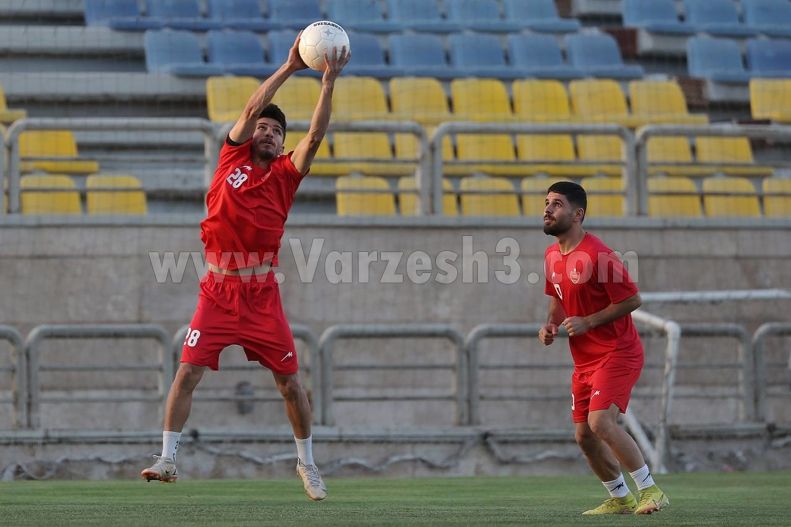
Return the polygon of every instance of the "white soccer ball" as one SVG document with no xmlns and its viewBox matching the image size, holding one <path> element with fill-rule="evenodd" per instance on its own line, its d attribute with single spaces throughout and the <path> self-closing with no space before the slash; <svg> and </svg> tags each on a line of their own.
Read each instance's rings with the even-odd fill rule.
<svg viewBox="0 0 791 527">
<path fill-rule="evenodd" d="M 350 49 L 350 44 L 348 36 L 344 29 L 339 25 L 331 21 L 316 21 L 308 26 L 303 30 L 300 40 L 299 47 L 300 56 L 307 66 L 314 70 L 322 72 L 325 70 L 325 63 L 324 56 L 325 52 L 330 58 L 333 53 L 333 48 L 337 48 L 339 56 L 344 45 L 348 53 Z"/>
</svg>

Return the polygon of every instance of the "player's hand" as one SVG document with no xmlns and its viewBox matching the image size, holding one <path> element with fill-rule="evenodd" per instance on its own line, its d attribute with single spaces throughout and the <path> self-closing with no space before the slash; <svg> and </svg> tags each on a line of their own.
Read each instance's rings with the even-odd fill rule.
<svg viewBox="0 0 791 527">
<path fill-rule="evenodd" d="M 287 60 L 287 64 L 292 71 L 296 71 L 304 69 L 308 67 L 302 59 L 299 52 L 299 44 L 302 32 L 300 31 L 295 40 L 289 52 Z"/>
<path fill-rule="evenodd" d="M 591 329 L 591 323 L 584 317 L 574 316 L 566 319 L 560 324 L 565 327 L 570 337 L 582 335 Z"/>
<path fill-rule="evenodd" d="M 351 54 L 344 45 L 339 51 L 338 48 L 334 48 L 331 57 L 326 52 L 324 57 L 326 65 L 322 80 L 324 83 L 333 82 L 340 74 L 342 70 L 349 61 L 351 56 Z"/>
<path fill-rule="evenodd" d="M 558 333 L 558 326 L 552 323 L 548 323 L 539 330 L 538 338 L 544 345 L 548 345 L 553 342 L 555 337 Z"/>
</svg>

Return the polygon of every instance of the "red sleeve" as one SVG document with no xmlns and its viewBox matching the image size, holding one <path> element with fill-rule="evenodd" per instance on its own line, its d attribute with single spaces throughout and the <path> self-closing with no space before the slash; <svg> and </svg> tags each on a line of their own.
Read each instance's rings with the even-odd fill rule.
<svg viewBox="0 0 791 527">
<path fill-rule="evenodd" d="M 228 176 L 230 167 L 239 166 L 240 164 L 249 160 L 251 139 L 242 143 L 236 143 L 230 140 L 230 138 L 226 138 L 221 147 L 217 167 L 214 176 L 214 180 L 221 178 L 223 179 Z"/>
<path fill-rule="evenodd" d="M 297 188 L 304 177 L 296 168 L 291 158 L 293 151 L 290 151 L 281 157 L 281 169 L 287 177 L 288 181 L 293 185 L 292 191 L 296 192 Z"/>
<path fill-rule="evenodd" d="M 596 270 L 599 282 L 604 288 L 609 298 L 611 303 L 619 303 L 637 294 L 639 290 L 631 279 L 625 267 L 619 258 L 615 254 L 611 252 L 602 257 L 597 261 Z"/>
<path fill-rule="evenodd" d="M 552 263 L 557 259 L 552 257 L 558 254 L 554 252 L 550 252 L 549 248 L 545 252 L 544 262 L 545 284 L 545 289 L 544 291 L 547 296 L 554 297 L 560 299 L 553 283 L 550 278 L 553 274 Z"/>
</svg>

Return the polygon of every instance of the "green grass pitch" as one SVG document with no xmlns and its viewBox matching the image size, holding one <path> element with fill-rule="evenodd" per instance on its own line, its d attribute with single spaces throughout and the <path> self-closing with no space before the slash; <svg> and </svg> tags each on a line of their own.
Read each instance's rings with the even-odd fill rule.
<svg viewBox="0 0 791 527">
<path fill-rule="evenodd" d="M 478 526 L 513 525 L 549 526 L 560 525 L 618 526 L 646 525 L 689 526 L 791 526 L 791 472 L 767 473 L 701 473 L 660 476 L 656 479 L 672 500 L 669 508 L 651 516 L 582 517 L 579 512 L 596 505 L 606 497 L 604 489 L 593 476 L 559 476 L 393 479 L 327 478 L 330 495 L 324 502 L 314 503 L 304 497 L 299 479 L 275 480 L 182 480 L 175 484 L 137 481 L 60 481 L 0 483 L 0 524 L 10 526 L 102 525 L 106 526 L 175 525 L 250 525 L 425 526 L 458 525 Z"/>
</svg>

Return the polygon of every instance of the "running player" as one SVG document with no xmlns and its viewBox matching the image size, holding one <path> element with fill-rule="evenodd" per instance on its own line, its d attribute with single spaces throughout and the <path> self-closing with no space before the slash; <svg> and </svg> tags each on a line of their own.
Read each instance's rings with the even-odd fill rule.
<svg viewBox="0 0 791 527">
<path fill-rule="evenodd" d="M 603 242 L 582 228 L 587 206 L 586 192 L 579 184 L 563 181 L 549 187 L 544 210 L 544 233 L 557 237 L 557 242 L 545 250 L 545 292 L 550 298 L 548 320 L 539 333 L 539 340 L 547 346 L 553 342 L 561 325 L 567 330 L 574 364 L 572 379 L 572 413 L 576 440 L 594 473 L 599 477 L 611 497 L 598 507 L 585 511 L 584 515 L 619 514 L 650 514 L 669 505 L 669 500 L 656 484 L 635 441 L 617 422 L 618 414 L 626 412 L 632 389 L 640 375 L 643 364 L 643 348 L 630 314 L 641 305 L 639 293 L 621 262 Z M 630 492 L 621 473 L 621 466 L 628 470 L 639 491 L 639 502 Z"/>
<path fill-rule="evenodd" d="M 301 180 L 307 173 L 329 125 L 334 82 L 351 57 L 345 48 L 333 50 L 323 74 L 320 93 L 308 132 L 291 153 L 282 154 L 287 125 L 284 113 L 270 102 L 277 91 L 292 74 L 307 67 L 298 53 L 298 35 L 284 64 L 258 88 L 250 98 L 221 148 L 219 162 L 206 198 L 208 213 L 201 225 L 201 238 L 204 243 L 209 272 L 201 281 L 198 303 L 183 346 L 180 365 L 168 396 L 164 421 L 163 448 L 154 465 L 142 471 L 141 476 L 147 480 L 175 481 L 178 476 L 175 461 L 182 430 L 190 412 L 193 391 L 207 367 L 217 371 L 221 349 L 233 344 L 241 344 L 249 361 L 256 361 L 272 371 L 277 386 L 285 401 L 286 412 L 294 433 L 298 455 L 297 470 L 309 499 L 322 500 L 328 494 L 312 455 L 311 410 L 308 399 L 298 377 L 298 364 L 292 335 L 281 304 L 278 286 L 271 268 L 277 266 L 277 254 L 288 213 Z"/>
</svg>

